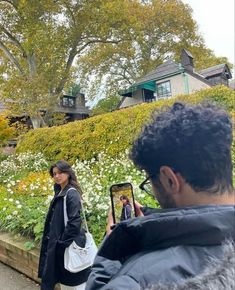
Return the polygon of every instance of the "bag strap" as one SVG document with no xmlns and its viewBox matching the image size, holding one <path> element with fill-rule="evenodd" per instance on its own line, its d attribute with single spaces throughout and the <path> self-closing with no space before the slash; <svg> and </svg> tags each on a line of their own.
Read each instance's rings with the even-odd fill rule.
<svg viewBox="0 0 235 290">
<path fill-rule="evenodd" d="M 72 189 L 78 191 L 74 188 L 72 187 L 68 189 L 64 197 L 63 196 L 64 200 L 64 208 L 63 206 L 64 214 L 64 223 L 66 227 L 68 221 L 67 208 L 66 200 L 67 194 L 69 191 L 70 190 Z M 89 233 L 89 231 L 86 218 L 84 209 L 82 200 L 80 198 L 81 204 L 81 210 L 83 213 L 85 227 L 87 232 Z"/>
</svg>

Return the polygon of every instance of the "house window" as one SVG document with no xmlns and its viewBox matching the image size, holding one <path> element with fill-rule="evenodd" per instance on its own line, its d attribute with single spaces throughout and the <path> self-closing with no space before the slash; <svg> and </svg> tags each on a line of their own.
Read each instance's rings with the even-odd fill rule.
<svg viewBox="0 0 235 290">
<path fill-rule="evenodd" d="M 65 107 L 74 108 L 75 106 L 75 98 L 73 97 L 67 96 L 63 96 L 62 99 L 62 106 Z"/>
<path fill-rule="evenodd" d="M 170 81 L 165 81 L 167 82 L 164 82 L 157 84 L 157 97 L 158 99 L 163 98 L 168 98 L 172 96 L 171 91 Z"/>
</svg>

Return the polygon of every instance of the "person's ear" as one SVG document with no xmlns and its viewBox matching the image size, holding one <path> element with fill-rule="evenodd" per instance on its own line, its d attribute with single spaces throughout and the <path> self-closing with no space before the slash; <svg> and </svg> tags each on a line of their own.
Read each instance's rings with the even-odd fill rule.
<svg viewBox="0 0 235 290">
<path fill-rule="evenodd" d="M 170 167 L 166 166 L 161 166 L 160 169 L 160 173 L 159 178 L 161 183 L 164 187 L 166 191 L 173 194 L 177 194 L 180 190 L 180 181 L 177 175 Z"/>
</svg>

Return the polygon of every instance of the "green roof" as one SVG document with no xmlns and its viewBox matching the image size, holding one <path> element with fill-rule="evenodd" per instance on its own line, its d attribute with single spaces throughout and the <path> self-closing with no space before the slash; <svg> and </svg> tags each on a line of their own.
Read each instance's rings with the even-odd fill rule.
<svg viewBox="0 0 235 290">
<path fill-rule="evenodd" d="M 133 92 L 137 91 L 139 89 L 145 89 L 155 92 L 156 90 L 156 86 L 155 81 L 149 81 L 147 82 L 142 84 L 130 86 L 128 89 L 119 91 L 119 94 L 123 96 L 127 96 L 132 97 Z"/>
</svg>

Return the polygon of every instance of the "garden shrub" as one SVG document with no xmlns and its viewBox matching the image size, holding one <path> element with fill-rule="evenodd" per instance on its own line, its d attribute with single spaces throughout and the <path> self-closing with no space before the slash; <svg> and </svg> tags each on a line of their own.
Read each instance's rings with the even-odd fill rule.
<svg viewBox="0 0 235 290">
<path fill-rule="evenodd" d="M 0 113 L 0 147 L 4 146 L 10 138 L 14 137 L 14 136 L 16 132 L 14 128 L 9 126 L 9 120 L 7 118 L 6 114 Z"/>
<path fill-rule="evenodd" d="M 3 182 L 7 183 L 9 180 L 6 178 L 10 176 L 10 178 L 15 181 L 14 182 L 20 177 L 24 176 L 25 172 L 29 172 L 30 171 L 35 172 L 43 170 L 48 168 L 48 164 L 46 160 L 42 154 L 41 153 L 33 154 L 29 152 L 28 152 L 18 155 L 10 155 L 6 158 L 5 158 L 1 161 L 0 162 L 1 166 L 0 177 L 0 183 Z"/>
<path fill-rule="evenodd" d="M 0 191 L 0 196 L 1 200 L 0 207 L 0 230 L 12 232 L 16 234 L 20 234 L 25 236 L 37 242 L 41 241 L 45 219 L 46 212 L 51 198 L 26 196 L 17 195 L 11 194 L 5 190 L 1 186 Z"/>
<path fill-rule="evenodd" d="M 48 128 L 44 128 L 33 130 L 22 136 L 17 147 L 17 153 L 29 151 L 34 152 L 43 152 L 49 160 L 54 160 L 65 159 L 73 162 L 78 159 L 81 160 L 89 160 L 98 156 L 99 152 L 106 150 L 108 155 L 115 156 L 129 148 L 140 131 L 144 123 L 149 120 L 151 114 L 154 110 L 159 109 L 164 106 L 173 104 L 176 100 L 191 103 L 196 103 L 205 100 L 212 100 L 220 104 L 230 111 L 234 110 L 234 91 L 224 86 L 220 86 L 200 91 L 190 95 L 181 95 L 175 98 L 137 105 L 132 107 L 93 117 L 83 120 L 77 121 L 56 127 Z"/>
<path fill-rule="evenodd" d="M 24 195 L 37 196 L 43 196 L 43 195 L 47 196 L 48 194 L 52 195 L 53 186 L 53 182 L 48 172 L 44 172 L 30 172 L 27 176 L 23 178 L 18 182 L 17 182 L 15 187 L 14 188 L 14 192 L 18 194 Z"/>
</svg>

